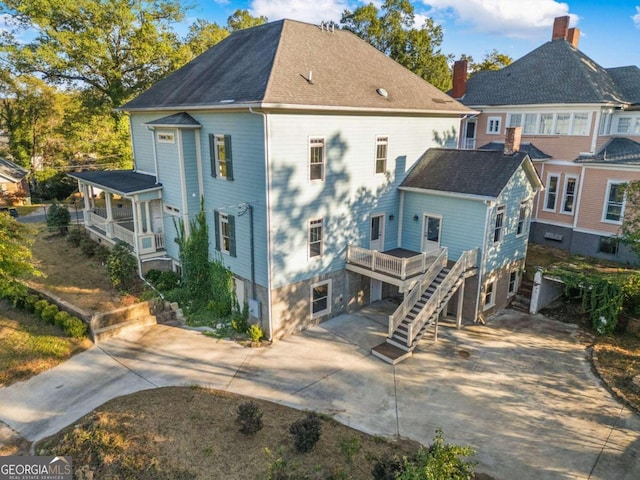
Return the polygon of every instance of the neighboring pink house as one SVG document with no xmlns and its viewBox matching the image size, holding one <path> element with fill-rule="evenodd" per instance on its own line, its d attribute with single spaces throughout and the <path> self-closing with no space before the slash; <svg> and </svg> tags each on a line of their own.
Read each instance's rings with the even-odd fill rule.
<svg viewBox="0 0 640 480">
<path fill-rule="evenodd" d="M 620 231 L 626 205 L 620 186 L 626 182 L 640 179 L 640 69 L 635 66 L 603 68 L 578 49 L 579 29 L 569 28 L 569 16 L 555 19 L 551 40 L 501 70 L 479 72 L 466 79 L 466 61 L 455 62 L 452 96 L 481 114 L 463 120 L 459 148 L 479 148 L 502 149 L 506 127 L 522 127 L 522 149 L 530 155 L 546 189 L 535 199 L 530 236 L 531 241 L 569 250 L 573 253 L 588 255 L 623 262 L 638 263 L 636 256 L 616 238 Z"/>
<path fill-rule="evenodd" d="M 30 191 L 27 179 L 28 171 L 8 160 L 0 157 L 0 205 L 21 205 L 30 203 Z"/>
</svg>

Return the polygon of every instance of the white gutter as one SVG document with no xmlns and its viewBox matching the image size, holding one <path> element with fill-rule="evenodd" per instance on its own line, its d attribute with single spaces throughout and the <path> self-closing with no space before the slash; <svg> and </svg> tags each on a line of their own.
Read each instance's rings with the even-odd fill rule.
<svg viewBox="0 0 640 480">
<path fill-rule="evenodd" d="M 453 192 L 448 192 L 428 189 L 424 189 L 413 187 L 399 186 L 398 190 L 425 194 L 429 194 L 439 196 L 459 198 L 476 201 L 486 202 L 489 201 L 496 201 L 498 197 L 493 197 L 481 195 L 459 193 Z"/>
<path fill-rule="evenodd" d="M 273 340 L 272 304 L 272 294 L 271 290 L 272 280 L 272 267 L 273 261 L 272 257 L 271 216 L 271 201 L 270 197 L 271 187 L 269 138 L 268 117 L 266 113 L 253 111 L 252 107 L 248 107 L 249 113 L 262 116 L 263 120 L 264 149 L 265 157 L 266 216 L 267 238 L 267 315 L 269 335 L 269 341 Z"/>
</svg>

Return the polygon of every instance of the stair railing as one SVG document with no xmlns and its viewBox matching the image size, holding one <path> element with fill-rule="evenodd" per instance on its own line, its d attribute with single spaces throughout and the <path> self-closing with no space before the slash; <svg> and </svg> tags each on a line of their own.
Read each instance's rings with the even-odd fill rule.
<svg viewBox="0 0 640 480">
<path fill-rule="evenodd" d="M 413 342 L 428 320 L 434 314 L 439 314 L 441 309 L 445 305 L 441 305 L 452 291 L 466 270 L 476 265 L 478 254 L 478 248 L 464 252 L 442 281 L 437 287 L 425 305 L 412 322 L 408 325 L 407 340 L 407 347 L 411 346 Z"/>
<path fill-rule="evenodd" d="M 402 302 L 392 315 L 389 315 L 389 325 L 388 336 L 391 337 L 404 318 L 422 296 L 424 292 L 447 264 L 448 252 L 447 248 L 443 247 L 436 259 L 429 267 L 416 283 L 412 290 L 407 294 Z"/>
</svg>

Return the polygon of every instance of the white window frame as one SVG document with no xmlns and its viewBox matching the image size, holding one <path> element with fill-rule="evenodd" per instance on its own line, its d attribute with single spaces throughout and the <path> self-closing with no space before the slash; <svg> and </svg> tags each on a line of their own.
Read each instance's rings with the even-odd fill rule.
<svg viewBox="0 0 640 480">
<path fill-rule="evenodd" d="M 555 124 L 555 114 L 546 112 L 539 114 L 538 131 L 538 135 L 550 135 L 553 133 Z"/>
<path fill-rule="evenodd" d="M 556 173 L 548 173 L 547 178 L 545 192 L 543 207 L 543 211 L 552 212 L 556 212 L 558 200 L 559 189 L 560 185 L 561 175 Z M 554 204 L 552 209 L 548 207 L 548 198 L 551 193 L 555 194 Z M 554 193 L 550 189 L 551 178 L 556 178 L 556 188 Z"/>
<path fill-rule="evenodd" d="M 502 117 L 498 116 L 491 116 L 487 118 L 487 122 L 486 133 L 492 135 L 498 135 L 501 133 L 502 121 Z"/>
<path fill-rule="evenodd" d="M 621 134 L 627 134 L 631 132 L 632 121 L 632 117 L 630 116 L 620 116 L 622 117 L 618 117 L 616 127 L 616 133 Z M 624 121 L 624 128 L 621 128 L 621 122 Z"/>
<path fill-rule="evenodd" d="M 535 135 L 538 129 L 538 121 L 539 115 L 534 113 L 523 113 L 522 134 L 525 135 Z M 527 123 L 527 117 L 534 119 L 533 123 Z M 526 127 L 531 126 L 531 131 Z"/>
<path fill-rule="evenodd" d="M 607 212 L 610 201 L 611 187 L 614 185 L 622 185 L 628 182 L 621 180 L 608 180 L 607 185 L 606 194 L 604 200 L 602 218 L 602 222 L 609 224 L 622 225 L 625 211 L 626 201 L 626 195 L 623 196 L 623 200 L 621 204 L 621 212 L 619 220 L 615 220 L 607 219 Z"/>
<path fill-rule="evenodd" d="M 513 269 L 509 271 L 508 286 L 508 297 L 512 297 L 517 293 L 520 281 L 520 273 L 519 269 Z M 514 275 L 513 280 L 511 279 Z"/>
<path fill-rule="evenodd" d="M 508 120 L 507 125 L 510 127 L 517 127 L 522 126 L 523 117 L 523 113 L 509 113 L 508 116 Z"/>
<path fill-rule="evenodd" d="M 332 280 L 330 279 L 321 282 L 317 282 L 311 285 L 310 290 L 310 314 L 312 319 L 314 319 L 327 315 L 331 313 L 332 299 Z M 322 286 L 327 284 L 326 309 L 314 312 L 314 302 L 317 300 L 314 300 L 314 290 L 318 287 Z"/>
<path fill-rule="evenodd" d="M 499 243 L 503 241 L 505 235 L 506 223 L 506 205 L 499 205 L 496 209 L 496 213 L 494 221 L 493 238 L 493 244 Z M 499 223 L 499 218 L 501 220 Z"/>
<path fill-rule="evenodd" d="M 174 216 L 179 216 L 180 214 L 180 209 L 171 205 L 167 204 L 163 204 L 163 210 L 168 214 Z"/>
<path fill-rule="evenodd" d="M 160 143 L 175 144 L 175 131 L 171 130 L 157 130 L 156 133 L 157 138 L 157 142 Z"/>
<path fill-rule="evenodd" d="M 229 234 L 229 218 L 228 214 L 223 213 L 219 212 L 218 216 L 219 226 L 219 235 L 220 251 L 226 254 L 230 254 L 231 237 Z M 227 239 L 227 243 L 225 246 L 225 239 Z M 226 235 L 224 234 L 226 230 Z"/>
<path fill-rule="evenodd" d="M 612 112 L 608 111 L 602 111 L 601 118 L 599 128 L 599 135 L 603 136 L 606 135 L 610 135 L 611 127 L 612 120 L 613 116 Z"/>
<path fill-rule="evenodd" d="M 527 201 L 520 202 L 520 207 L 518 211 L 518 219 L 516 229 L 516 237 L 520 237 L 524 236 L 527 232 L 527 228 L 529 217 L 529 206 Z"/>
<path fill-rule="evenodd" d="M 376 138 L 375 157 L 375 161 L 374 170 L 375 174 L 384 174 L 387 172 L 388 152 L 388 148 L 389 144 L 387 135 L 377 135 Z M 379 157 L 379 147 L 381 147 L 384 146 L 384 157 Z M 382 169 L 380 172 L 378 169 L 378 163 L 382 161 Z"/>
<path fill-rule="evenodd" d="M 635 135 L 640 135 L 640 117 L 635 117 L 634 128 L 633 126 L 632 134 Z"/>
<path fill-rule="evenodd" d="M 590 130 L 591 114 L 588 112 L 578 112 L 572 114 L 572 117 L 570 131 L 570 135 L 575 136 L 588 136 Z M 586 116 L 585 123 L 585 127 L 584 131 L 576 132 L 576 116 Z"/>
<path fill-rule="evenodd" d="M 227 155 L 225 143 L 225 135 L 221 134 L 214 134 L 214 148 L 215 164 L 216 172 L 217 176 L 223 179 L 227 177 Z M 224 160 L 222 159 L 220 154 L 221 150 L 224 152 Z M 224 174 L 223 171 L 223 163 L 224 165 Z"/>
<path fill-rule="evenodd" d="M 308 233 L 307 252 L 309 260 L 317 258 L 322 257 L 324 252 L 324 245 L 325 225 L 324 218 L 320 218 L 318 219 L 314 219 L 309 221 L 308 228 Z M 320 228 L 320 235 L 319 239 L 312 240 L 312 231 L 317 228 Z M 312 255 L 312 244 L 319 244 L 319 253 Z"/>
<path fill-rule="evenodd" d="M 309 182 L 321 182 L 325 180 L 326 166 L 326 142 L 324 137 L 316 136 L 312 137 L 309 137 L 308 144 L 308 169 L 309 167 L 308 178 Z M 312 153 L 314 148 L 319 148 L 320 146 L 322 149 L 320 162 L 312 162 Z M 320 164 L 320 178 L 312 178 L 312 166 Z"/>
<path fill-rule="evenodd" d="M 571 113 L 565 112 L 562 112 L 555 114 L 553 130 L 553 135 L 563 135 L 565 136 L 569 134 L 571 125 Z M 561 125 L 559 116 L 566 117 L 566 120 L 563 119 L 565 128 L 561 131 L 559 127 Z"/>
<path fill-rule="evenodd" d="M 485 285 L 483 296 L 484 303 L 483 310 L 488 310 L 496 305 L 496 293 L 497 283 L 495 278 L 489 280 Z M 490 300 L 487 304 L 487 296 L 490 295 Z"/>
<path fill-rule="evenodd" d="M 560 213 L 567 215 L 573 215 L 575 211 L 577 191 L 578 189 L 578 175 L 565 175 L 564 180 L 562 198 Z M 572 195 L 573 201 L 571 210 L 566 210 L 567 198 L 567 190 L 570 179 L 575 182 L 574 190 Z"/>
</svg>

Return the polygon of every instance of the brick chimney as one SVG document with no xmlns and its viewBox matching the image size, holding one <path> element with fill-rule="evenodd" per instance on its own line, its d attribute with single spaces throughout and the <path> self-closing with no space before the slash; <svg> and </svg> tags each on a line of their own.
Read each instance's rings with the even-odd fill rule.
<svg viewBox="0 0 640 480">
<path fill-rule="evenodd" d="M 504 155 L 512 155 L 520 150 L 522 129 L 521 127 L 507 127 L 506 130 L 504 150 Z"/>
<path fill-rule="evenodd" d="M 467 60 L 459 60 L 454 63 L 453 70 L 453 82 L 452 97 L 456 99 L 460 99 L 464 96 L 466 92 L 467 70 Z"/>
<path fill-rule="evenodd" d="M 567 36 L 567 40 L 574 48 L 578 49 L 579 39 L 580 35 L 580 31 L 579 29 L 574 27 L 569 29 L 568 32 Z"/>
<path fill-rule="evenodd" d="M 552 41 L 560 39 L 567 39 L 568 34 L 570 17 L 568 16 L 561 17 L 555 17 L 554 22 L 552 36 Z"/>
</svg>

